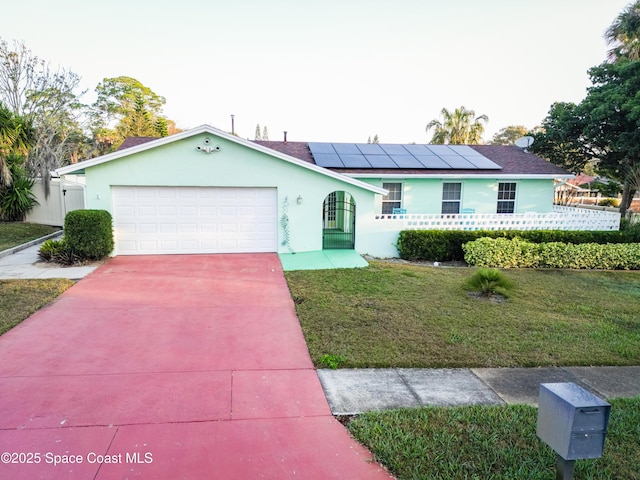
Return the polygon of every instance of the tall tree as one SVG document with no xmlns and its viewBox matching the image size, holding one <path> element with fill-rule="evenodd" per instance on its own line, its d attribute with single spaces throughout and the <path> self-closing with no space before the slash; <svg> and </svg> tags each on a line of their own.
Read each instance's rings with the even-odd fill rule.
<svg viewBox="0 0 640 480">
<path fill-rule="evenodd" d="M 493 137 L 490 143 L 494 145 L 513 145 L 515 141 L 519 138 L 528 134 L 529 130 L 525 127 L 521 125 L 513 125 L 502 128 L 498 131 Z"/>
<path fill-rule="evenodd" d="M 92 130 L 97 143 L 116 148 L 129 136 L 142 136 L 159 137 L 167 135 L 170 122 L 162 113 L 162 108 L 166 102 L 165 98 L 157 94 L 137 80 L 126 76 L 110 78 L 105 78 L 96 88 L 97 99 L 92 106 Z"/>
<path fill-rule="evenodd" d="M 640 168 L 640 61 L 631 61 L 621 58 L 614 63 L 604 63 L 588 71 L 593 85 L 589 90 L 581 106 L 587 113 L 587 122 L 584 131 L 592 147 L 598 154 L 598 170 L 622 183 L 623 191 L 620 209 L 623 216 L 630 205 L 634 194 L 634 172 Z"/>
<path fill-rule="evenodd" d="M 637 173 L 640 169 L 640 62 L 621 58 L 612 63 L 606 62 L 589 70 L 592 85 L 588 90 L 587 96 L 579 105 L 559 103 L 554 104 L 543 124 L 544 132 L 535 135 L 536 140 L 532 146 L 533 151 L 542 155 L 554 163 L 578 173 L 590 162 L 594 162 L 597 172 L 622 183 L 623 189 L 620 211 L 624 215 L 629 207 L 636 189 Z"/>
<path fill-rule="evenodd" d="M 23 119 L 33 127 L 34 138 L 33 147 L 28 154 L 27 167 L 32 173 L 40 175 L 45 181 L 45 192 L 48 193 L 49 172 L 56 167 L 69 163 L 79 149 L 83 147 L 84 138 L 82 131 L 81 119 L 84 112 L 84 107 L 79 100 L 82 92 L 76 93 L 81 78 L 74 73 L 63 69 L 52 69 L 49 64 L 37 57 L 22 43 L 14 42 L 13 48 L 5 41 L 0 39 L 0 100 L 17 116 Z"/>
<path fill-rule="evenodd" d="M 435 119 L 429 122 L 426 127 L 427 132 L 434 128 L 434 133 L 430 143 L 437 144 L 478 144 L 483 142 L 482 137 L 488 118 L 485 114 L 476 117 L 475 111 L 461 107 L 451 111 L 443 107 L 441 113 L 442 121 Z"/>
<path fill-rule="evenodd" d="M 631 60 L 640 60 L 640 0 L 638 0 L 633 3 L 629 4 L 617 17 L 605 33 L 605 38 L 612 47 L 609 53 L 609 59 L 614 60 L 620 58 L 627 58 Z"/>
<path fill-rule="evenodd" d="M 584 110 L 579 106 L 573 103 L 557 102 L 552 105 L 547 116 L 542 123 L 540 131 L 533 134 L 534 142 L 529 149 L 557 165 L 576 174 L 582 172 L 586 166 L 596 158 L 598 154 L 589 142 L 584 133 L 587 120 Z"/>
<path fill-rule="evenodd" d="M 256 126 L 254 141 L 258 141 L 262 140 L 260 125 L 258 123 Z"/>
<path fill-rule="evenodd" d="M 266 125 L 265 125 L 263 129 L 262 138 L 262 140 L 268 141 L 269 139 L 268 129 Z"/>
</svg>

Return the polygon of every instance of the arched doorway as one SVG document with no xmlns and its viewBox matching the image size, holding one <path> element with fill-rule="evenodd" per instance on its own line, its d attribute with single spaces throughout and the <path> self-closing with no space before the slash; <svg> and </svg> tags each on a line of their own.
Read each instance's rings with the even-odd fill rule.
<svg viewBox="0 0 640 480">
<path fill-rule="evenodd" d="M 355 245 L 355 230 L 356 208 L 355 202 L 353 198 L 349 193 L 342 191 L 334 191 L 325 198 L 323 204 L 323 249 L 354 249 Z"/>
</svg>

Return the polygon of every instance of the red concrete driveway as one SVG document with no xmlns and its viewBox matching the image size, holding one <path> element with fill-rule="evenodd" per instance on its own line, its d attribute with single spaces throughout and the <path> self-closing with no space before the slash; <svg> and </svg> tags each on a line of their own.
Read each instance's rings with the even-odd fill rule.
<svg viewBox="0 0 640 480">
<path fill-rule="evenodd" d="M 64 293 L 58 300 L 0 338 L 0 478 L 23 479 L 281 479 L 367 479 L 390 478 L 351 437 L 344 427 L 333 418 L 310 360 L 277 255 L 271 254 L 116 257 Z"/>
</svg>

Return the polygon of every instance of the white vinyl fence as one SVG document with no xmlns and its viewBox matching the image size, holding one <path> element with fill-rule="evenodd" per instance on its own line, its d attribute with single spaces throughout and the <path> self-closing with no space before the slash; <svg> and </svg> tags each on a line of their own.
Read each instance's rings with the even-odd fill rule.
<svg viewBox="0 0 640 480">
<path fill-rule="evenodd" d="M 50 183 L 50 193 L 49 197 L 45 199 L 44 186 L 41 180 L 37 181 L 32 190 L 36 197 L 39 204 L 30 212 L 26 215 L 26 222 L 55 226 L 63 226 L 65 217 L 69 211 L 81 209 L 85 208 L 85 198 L 84 187 L 82 184 L 60 179 L 52 179 Z"/>
<path fill-rule="evenodd" d="M 619 230 L 620 216 L 619 212 L 586 209 L 564 206 L 553 206 L 553 213 L 494 214 L 414 214 L 380 215 L 376 217 L 376 221 L 383 222 L 395 222 L 398 226 L 402 225 L 401 230 L 500 230 Z"/>
</svg>

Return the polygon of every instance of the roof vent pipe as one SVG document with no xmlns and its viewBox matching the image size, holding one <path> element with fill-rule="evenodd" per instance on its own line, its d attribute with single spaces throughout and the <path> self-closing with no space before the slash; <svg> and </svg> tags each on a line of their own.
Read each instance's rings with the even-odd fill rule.
<svg viewBox="0 0 640 480">
<path fill-rule="evenodd" d="M 287 142 L 287 131 L 282 132 L 284 133 L 284 142 Z"/>
<path fill-rule="evenodd" d="M 231 134 L 234 135 L 235 135 L 235 125 L 234 121 L 235 115 L 233 114 L 231 114 Z"/>
</svg>

